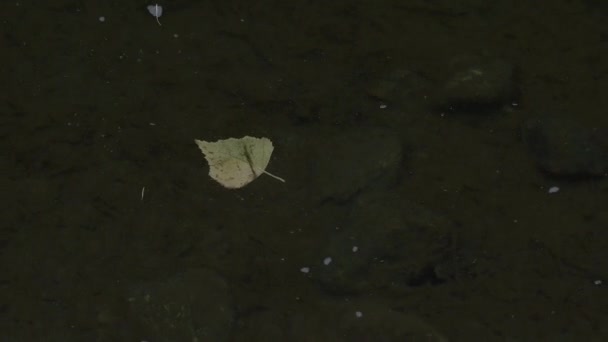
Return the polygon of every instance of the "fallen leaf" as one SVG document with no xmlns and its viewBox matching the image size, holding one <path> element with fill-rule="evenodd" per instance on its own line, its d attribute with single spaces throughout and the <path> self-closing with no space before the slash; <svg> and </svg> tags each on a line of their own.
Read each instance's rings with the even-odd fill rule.
<svg viewBox="0 0 608 342">
<path fill-rule="evenodd" d="M 194 140 L 204 155 L 209 165 L 209 176 L 225 187 L 234 189 L 243 187 L 251 182 L 264 173 L 280 181 L 285 182 L 283 178 L 277 176 L 270 173 L 265 170 L 268 164 L 274 148 L 272 143 L 267 137 L 259 138 L 247 136 L 239 139 L 235 138 L 230 138 L 213 142 Z"/>
</svg>

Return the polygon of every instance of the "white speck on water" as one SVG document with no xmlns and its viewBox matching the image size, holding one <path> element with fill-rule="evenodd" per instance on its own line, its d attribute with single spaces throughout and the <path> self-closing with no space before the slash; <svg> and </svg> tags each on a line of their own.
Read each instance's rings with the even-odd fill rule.
<svg viewBox="0 0 608 342">
<path fill-rule="evenodd" d="M 101 16 L 97 19 L 101 22 L 105 22 L 105 16 Z"/>
<path fill-rule="evenodd" d="M 602 285 L 603 281 L 602 283 L 602 280 L 598 279 L 593 281 L 594 285 L 598 286 Z"/>
<path fill-rule="evenodd" d="M 306 273 L 305 274 L 310 272 L 310 267 L 304 267 L 300 268 L 300 270 L 302 273 Z"/>
<path fill-rule="evenodd" d="M 328 265 L 332 262 L 332 258 L 330 257 L 326 257 L 325 259 L 324 257 L 323 263 L 326 267 Z"/>
<path fill-rule="evenodd" d="M 358 251 L 358 246 L 353 246 L 352 249 L 353 254 L 354 253 Z"/>
<path fill-rule="evenodd" d="M 357 311 L 356 310 L 355 315 L 357 318 L 360 318 L 364 315 L 363 314 L 361 311 Z"/>
<path fill-rule="evenodd" d="M 560 190 L 559 187 L 555 186 L 553 186 L 549 188 L 548 191 L 549 194 L 556 193 Z"/>
</svg>

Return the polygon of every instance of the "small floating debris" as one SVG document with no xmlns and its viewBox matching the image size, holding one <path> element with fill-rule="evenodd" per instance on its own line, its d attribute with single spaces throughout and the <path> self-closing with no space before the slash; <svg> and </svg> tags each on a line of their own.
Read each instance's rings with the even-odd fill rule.
<svg viewBox="0 0 608 342">
<path fill-rule="evenodd" d="M 156 20 L 160 27 L 161 25 L 159 19 L 162 15 L 163 11 L 163 7 L 157 4 L 153 4 L 155 5 L 151 5 L 147 6 L 147 9 L 150 14 L 155 17 Z"/>
</svg>

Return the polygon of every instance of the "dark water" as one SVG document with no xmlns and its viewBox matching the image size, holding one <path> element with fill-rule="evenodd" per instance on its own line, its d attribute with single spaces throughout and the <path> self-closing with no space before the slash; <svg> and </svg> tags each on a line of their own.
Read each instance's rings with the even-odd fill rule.
<svg viewBox="0 0 608 342">
<path fill-rule="evenodd" d="M 174 1 L 166 1 L 159 26 L 142 2 L 98 1 L 11 2 L 4 4 L 0 37 L 1 81 L 0 121 L 2 188 L 0 326 L 4 341 L 474 341 L 599 341 L 608 339 L 608 251 L 608 183 L 604 176 L 563 177 L 540 170 L 519 135 L 522 122 L 537 116 L 566 118 L 595 129 L 607 128 L 608 7 L 596 1 L 513 2 L 509 1 Z M 287 180 L 283 183 L 264 175 L 239 190 L 226 189 L 208 176 L 208 166 L 193 139 L 214 140 L 247 135 L 271 139 L 275 148 L 267 170 Z M 517 88 L 483 109 L 442 107 L 441 89 L 462 64 L 477 65 L 498 59 L 513 67 L 513 80 L 499 80 Z"/>
</svg>

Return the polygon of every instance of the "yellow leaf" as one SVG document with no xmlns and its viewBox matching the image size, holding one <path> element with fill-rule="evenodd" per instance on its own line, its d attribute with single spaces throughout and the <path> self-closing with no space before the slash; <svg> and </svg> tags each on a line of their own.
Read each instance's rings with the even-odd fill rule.
<svg viewBox="0 0 608 342">
<path fill-rule="evenodd" d="M 239 139 L 235 138 L 230 138 L 213 142 L 194 140 L 204 155 L 209 165 L 209 176 L 225 187 L 234 189 L 243 187 L 264 173 L 280 181 L 285 182 L 285 180 L 266 171 L 267 166 L 274 148 L 272 142 L 267 138 L 258 138 L 247 136 Z"/>
</svg>

